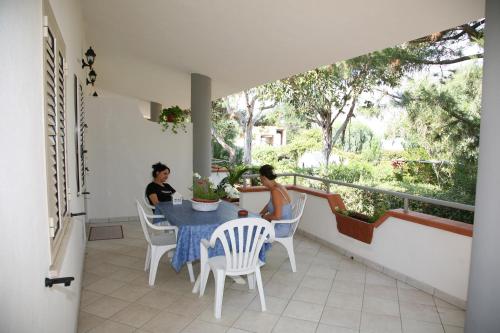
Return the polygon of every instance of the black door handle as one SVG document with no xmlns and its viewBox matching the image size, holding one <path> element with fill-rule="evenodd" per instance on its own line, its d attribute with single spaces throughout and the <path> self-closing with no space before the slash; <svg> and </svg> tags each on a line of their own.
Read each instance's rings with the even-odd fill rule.
<svg viewBox="0 0 500 333">
<path fill-rule="evenodd" d="M 55 278 L 53 279 L 49 278 L 45 278 L 45 286 L 50 288 L 55 284 L 64 284 L 64 286 L 70 286 L 72 281 L 74 280 L 74 277 L 65 277 L 61 278 Z"/>
<path fill-rule="evenodd" d="M 86 215 L 86 212 L 82 212 L 78 213 L 71 213 L 70 216 L 72 217 Z"/>
</svg>

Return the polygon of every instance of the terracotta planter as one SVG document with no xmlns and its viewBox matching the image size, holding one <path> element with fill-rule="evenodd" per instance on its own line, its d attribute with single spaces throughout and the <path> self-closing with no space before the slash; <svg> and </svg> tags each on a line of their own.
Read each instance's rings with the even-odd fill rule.
<svg viewBox="0 0 500 333">
<path fill-rule="evenodd" d="M 233 203 L 237 203 L 239 202 L 239 198 L 222 198 L 222 200 Z"/>
<path fill-rule="evenodd" d="M 353 217 L 348 216 L 338 213 L 334 212 L 337 222 L 337 228 L 339 232 L 343 234 L 365 243 L 370 244 L 372 240 L 374 227 L 373 223 L 369 223 Z M 362 218 L 367 217 L 364 215 L 359 213 L 359 217 Z"/>
<path fill-rule="evenodd" d="M 176 115 L 170 114 L 168 115 L 167 116 L 167 122 L 175 122 L 176 117 L 174 116 Z"/>
</svg>

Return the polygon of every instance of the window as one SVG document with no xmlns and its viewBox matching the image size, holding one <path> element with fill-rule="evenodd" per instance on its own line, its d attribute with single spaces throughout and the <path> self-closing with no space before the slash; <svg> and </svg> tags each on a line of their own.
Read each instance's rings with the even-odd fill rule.
<svg viewBox="0 0 500 333">
<path fill-rule="evenodd" d="M 66 74 L 65 45 L 55 20 L 48 1 L 44 1 L 43 54 L 44 90 L 45 137 L 46 147 L 46 162 L 48 203 L 49 235 L 51 239 L 52 264 L 60 245 L 66 224 L 69 220 L 68 203 L 67 165 L 66 108 Z"/>
<path fill-rule="evenodd" d="M 87 165 L 85 143 L 86 129 L 87 127 L 85 115 L 83 85 L 75 74 L 74 79 L 74 85 L 75 89 L 74 93 L 75 99 L 75 137 L 76 166 L 78 171 L 76 175 L 77 192 L 79 196 L 86 191 L 86 174 L 88 170 Z"/>
</svg>

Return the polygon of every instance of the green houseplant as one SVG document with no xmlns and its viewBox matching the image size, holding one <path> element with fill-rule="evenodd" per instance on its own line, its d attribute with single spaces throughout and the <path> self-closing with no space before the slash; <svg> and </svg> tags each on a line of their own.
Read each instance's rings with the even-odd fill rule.
<svg viewBox="0 0 500 333">
<path fill-rule="evenodd" d="M 372 216 L 365 215 L 354 211 L 342 209 L 335 207 L 334 214 L 336 217 L 338 231 L 343 234 L 368 244 L 371 244 L 373 236 L 374 223 L 385 213 L 385 209 L 377 209 Z"/>
<path fill-rule="evenodd" d="M 186 122 L 189 116 L 189 112 L 180 108 L 180 107 L 176 105 L 168 108 L 164 108 L 161 112 L 159 118 L 159 124 L 163 126 L 163 130 L 171 129 L 174 134 L 178 134 L 177 130 L 179 128 L 186 132 Z"/>
</svg>

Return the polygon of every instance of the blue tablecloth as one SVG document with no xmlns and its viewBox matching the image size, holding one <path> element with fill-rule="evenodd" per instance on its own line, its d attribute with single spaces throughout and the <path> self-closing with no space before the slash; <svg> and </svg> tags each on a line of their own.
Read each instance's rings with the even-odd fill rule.
<svg viewBox="0 0 500 333">
<path fill-rule="evenodd" d="M 209 240 L 213 232 L 217 227 L 225 222 L 238 218 L 238 213 L 239 207 L 229 202 L 222 201 L 217 210 L 209 212 L 202 212 L 193 210 L 191 202 L 184 199 L 182 205 L 173 205 L 172 202 L 161 202 L 156 205 L 155 210 L 157 214 L 164 215 L 171 225 L 177 226 L 179 230 L 178 232 L 177 247 L 174 255 L 172 259 L 172 266 L 178 272 L 186 262 L 191 262 L 200 259 L 200 243 L 201 239 L 205 239 Z M 224 255 L 224 251 L 219 241 L 214 248 L 209 251 L 209 256 Z M 265 260 L 265 253 L 270 249 L 271 244 L 265 243 L 259 255 L 259 259 L 264 262 Z M 256 214 L 249 213 L 249 217 L 260 217 Z"/>
</svg>

